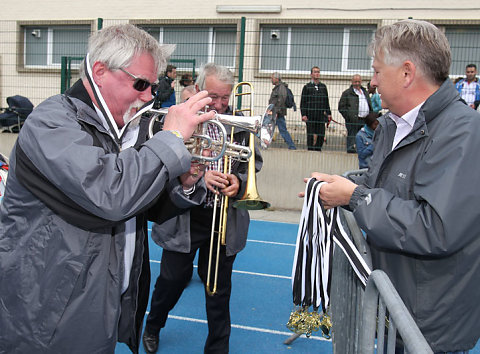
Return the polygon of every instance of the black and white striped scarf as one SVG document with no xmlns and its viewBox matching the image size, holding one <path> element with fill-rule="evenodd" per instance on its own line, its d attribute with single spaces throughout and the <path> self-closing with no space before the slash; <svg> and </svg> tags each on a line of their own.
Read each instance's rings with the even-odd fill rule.
<svg viewBox="0 0 480 354">
<path fill-rule="evenodd" d="M 371 270 L 363 259 L 353 243 L 347 235 L 341 224 L 338 207 L 329 210 L 325 210 L 319 197 L 320 188 L 326 183 L 310 178 L 306 185 L 304 201 L 298 232 L 292 272 L 292 279 L 293 301 L 295 305 L 305 307 L 313 306 L 314 311 L 321 306 L 325 314 L 330 302 L 330 295 L 332 271 L 332 263 L 335 243 L 343 252 L 365 288 Z"/>
</svg>

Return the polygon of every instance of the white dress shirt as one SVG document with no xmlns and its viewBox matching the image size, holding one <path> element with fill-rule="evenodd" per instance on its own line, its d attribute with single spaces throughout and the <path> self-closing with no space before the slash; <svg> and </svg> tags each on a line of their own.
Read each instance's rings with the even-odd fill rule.
<svg viewBox="0 0 480 354">
<path fill-rule="evenodd" d="M 367 99 L 362 89 L 358 90 L 355 88 L 354 87 L 354 91 L 359 97 L 358 117 L 364 118 L 368 115 L 370 111 Z"/>
<path fill-rule="evenodd" d="M 389 117 L 393 120 L 396 125 L 396 131 L 392 146 L 392 150 L 398 145 L 400 141 L 408 135 L 412 130 L 419 111 L 424 102 L 423 102 L 402 116 L 400 117 L 396 115 L 389 111 Z"/>
</svg>

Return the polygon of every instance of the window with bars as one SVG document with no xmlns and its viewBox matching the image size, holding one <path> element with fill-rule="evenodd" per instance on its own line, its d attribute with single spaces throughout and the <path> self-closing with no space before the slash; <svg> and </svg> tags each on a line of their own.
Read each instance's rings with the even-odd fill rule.
<svg viewBox="0 0 480 354">
<path fill-rule="evenodd" d="M 188 26 L 140 26 L 163 44 L 176 44 L 176 48 L 170 59 L 185 59 L 190 60 L 194 59 L 197 68 L 208 62 L 212 62 L 232 68 L 235 68 L 237 30 L 236 26 Z M 179 64 L 176 69 L 190 69 L 187 64 Z"/>
<path fill-rule="evenodd" d="M 287 26 L 266 25 L 261 26 L 259 67 L 260 71 L 299 72 L 309 72 L 312 66 L 319 66 L 323 72 L 329 72 L 333 74 L 348 72 L 370 71 L 372 60 L 367 54 L 367 47 L 373 37 L 376 26 L 349 26 L 329 25 Z"/>
<path fill-rule="evenodd" d="M 22 27 L 23 33 L 23 63 L 25 68 L 60 68 L 61 64 L 61 56 L 67 56 L 82 57 L 86 55 L 88 44 L 88 40 L 91 30 L 90 25 L 48 26 L 40 26 L 31 25 Z M 78 63 L 73 65 L 79 65 Z"/>
<path fill-rule="evenodd" d="M 480 62 L 480 30 L 479 26 L 445 26 L 445 34 L 450 44 L 452 57 L 452 64 L 450 70 L 450 75 L 455 76 L 464 76 L 466 65 L 471 63 L 476 64 L 478 69 Z"/>
</svg>

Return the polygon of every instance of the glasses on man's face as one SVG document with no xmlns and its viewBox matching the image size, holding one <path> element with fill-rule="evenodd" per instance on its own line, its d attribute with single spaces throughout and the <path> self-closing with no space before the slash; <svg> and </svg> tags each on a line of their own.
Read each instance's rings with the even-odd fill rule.
<svg viewBox="0 0 480 354">
<path fill-rule="evenodd" d="M 151 86 L 155 86 L 157 84 L 153 84 L 148 81 L 148 80 L 140 78 L 133 74 L 122 68 L 119 68 L 119 71 L 120 70 L 128 75 L 134 79 L 133 88 L 138 91 L 142 92 L 146 90 L 147 88 Z"/>
<path fill-rule="evenodd" d="M 223 102 L 228 102 L 230 98 L 230 95 L 221 96 L 215 95 L 209 95 L 209 96 L 212 100 L 212 102 L 215 101 L 219 100 Z"/>
</svg>

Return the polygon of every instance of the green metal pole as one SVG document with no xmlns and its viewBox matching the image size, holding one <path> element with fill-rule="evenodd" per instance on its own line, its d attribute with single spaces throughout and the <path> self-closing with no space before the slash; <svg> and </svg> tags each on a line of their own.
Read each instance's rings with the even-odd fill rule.
<svg viewBox="0 0 480 354">
<path fill-rule="evenodd" d="M 97 30 L 101 30 L 103 27 L 103 18 L 98 18 L 97 21 Z"/>
<path fill-rule="evenodd" d="M 241 82 L 243 81 L 243 75 L 245 44 L 245 40 L 246 22 L 246 18 L 242 16 L 241 21 L 240 43 L 239 64 L 239 66 L 238 70 L 239 74 L 239 78 L 238 81 Z M 242 101 L 242 96 L 238 96 L 237 101 L 237 109 L 241 109 Z M 240 86 L 239 91 L 240 94 L 242 90 Z"/>
<path fill-rule="evenodd" d="M 59 93 L 63 94 L 66 90 L 66 86 L 67 68 L 67 58 L 66 56 L 62 56 L 61 59 L 61 92 Z"/>
</svg>

